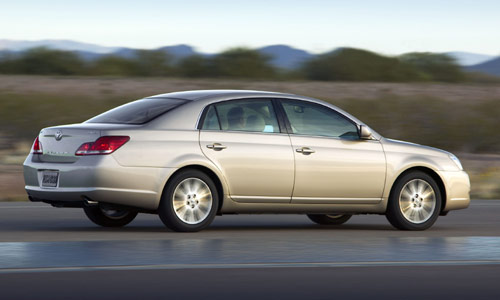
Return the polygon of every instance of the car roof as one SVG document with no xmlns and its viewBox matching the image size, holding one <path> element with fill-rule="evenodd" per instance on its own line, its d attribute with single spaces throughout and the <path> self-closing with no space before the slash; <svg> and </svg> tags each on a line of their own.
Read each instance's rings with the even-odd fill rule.
<svg viewBox="0 0 500 300">
<path fill-rule="evenodd" d="M 249 97 L 282 96 L 289 96 L 298 97 L 297 95 L 285 93 L 271 92 L 267 91 L 245 90 L 194 90 L 190 91 L 175 92 L 156 95 L 147 98 L 172 98 L 188 100 L 193 101 L 209 99 L 214 99 L 228 97 Z"/>
</svg>

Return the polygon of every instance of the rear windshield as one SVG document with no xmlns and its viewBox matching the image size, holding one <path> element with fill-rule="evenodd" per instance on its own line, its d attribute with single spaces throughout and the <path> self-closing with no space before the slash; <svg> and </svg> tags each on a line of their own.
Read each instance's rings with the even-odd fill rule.
<svg viewBox="0 0 500 300">
<path fill-rule="evenodd" d="M 144 124 L 165 113 L 187 102 L 186 100 L 178 99 L 154 97 L 155 98 L 146 98 L 134 101 L 120 106 L 103 113 L 86 121 L 88 123 L 106 123 L 129 124 Z"/>
</svg>

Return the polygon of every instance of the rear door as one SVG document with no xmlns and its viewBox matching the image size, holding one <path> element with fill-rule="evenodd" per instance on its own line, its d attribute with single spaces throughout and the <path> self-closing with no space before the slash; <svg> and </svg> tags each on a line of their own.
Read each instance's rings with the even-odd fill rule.
<svg viewBox="0 0 500 300">
<path fill-rule="evenodd" d="M 233 100 L 216 103 L 206 108 L 200 132 L 200 146 L 203 152 L 223 173 L 229 188 L 229 193 L 232 199 L 238 202 L 254 203 L 265 202 L 290 203 L 294 180 L 294 157 L 289 136 L 280 129 L 273 102 L 269 99 L 245 99 L 243 100 Z"/>
</svg>

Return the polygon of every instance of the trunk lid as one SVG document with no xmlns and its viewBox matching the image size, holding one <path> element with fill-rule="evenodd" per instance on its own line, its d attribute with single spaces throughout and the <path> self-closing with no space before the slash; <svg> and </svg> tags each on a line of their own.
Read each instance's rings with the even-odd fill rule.
<svg viewBox="0 0 500 300">
<path fill-rule="evenodd" d="M 110 124 L 86 123 L 78 124 L 66 125 L 44 128 L 39 135 L 39 140 L 42 146 L 43 154 L 39 156 L 41 162 L 69 163 L 76 162 L 80 157 L 75 155 L 76 150 L 83 144 L 88 142 L 92 142 L 98 139 L 101 135 L 101 131 L 105 130 L 107 132 L 114 129 L 123 130 L 132 125 Z"/>
</svg>

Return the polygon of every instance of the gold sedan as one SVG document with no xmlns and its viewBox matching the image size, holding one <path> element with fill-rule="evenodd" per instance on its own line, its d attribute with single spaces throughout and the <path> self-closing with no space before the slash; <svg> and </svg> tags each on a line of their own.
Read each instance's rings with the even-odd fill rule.
<svg viewBox="0 0 500 300">
<path fill-rule="evenodd" d="M 423 230 L 429 228 L 440 215 L 445 215 L 452 210 L 466 208 L 469 204 L 469 179 L 457 158 L 449 152 L 425 146 L 384 138 L 359 120 L 335 106 L 317 99 L 281 93 L 229 90 L 208 90 L 171 93 L 154 96 L 132 102 L 111 110 L 82 123 L 45 128 L 40 132 L 24 165 L 25 187 L 31 201 L 42 201 L 57 207 L 81 207 L 92 222 L 102 226 L 125 226 L 140 212 L 157 213 L 166 226 L 177 231 L 198 231 L 210 225 L 216 215 L 258 213 L 285 213 L 306 214 L 315 223 L 338 226 L 355 214 L 385 214 L 392 225 L 403 230 Z"/>
</svg>

